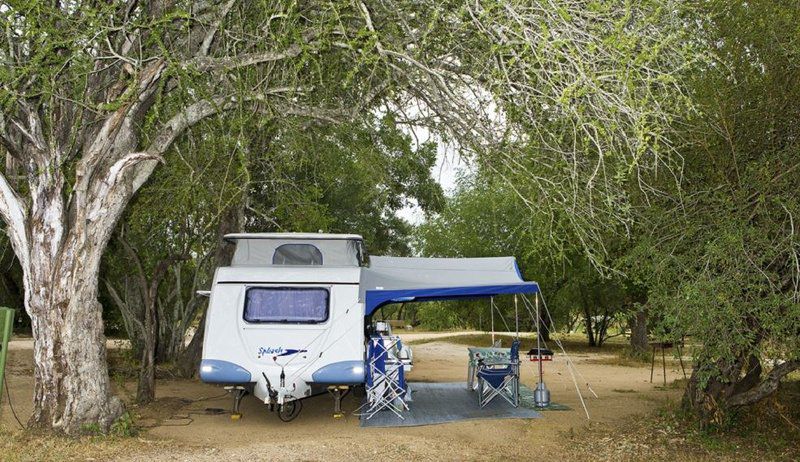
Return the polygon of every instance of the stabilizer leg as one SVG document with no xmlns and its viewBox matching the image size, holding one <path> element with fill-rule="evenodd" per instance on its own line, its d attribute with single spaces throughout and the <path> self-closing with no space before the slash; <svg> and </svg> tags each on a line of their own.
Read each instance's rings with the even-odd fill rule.
<svg viewBox="0 0 800 462">
<path fill-rule="evenodd" d="M 233 396 L 233 409 L 231 415 L 231 420 L 238 420 L 243 416 L 240 412 L 240 404 L 242 399 L 248 392 L 244 387 L 238 386 L 233 387 L 225 387 Z"/>
<path fill-rule="evenodd" d="M 334 400 L 334 409 L 333 418 L 342 418 L 344 415 L 341 409 L 341 402 L 342 398 L 346 395 L 349 389 L 349 386 L 343 385 L 338 385 L 334 386 L 329 386 L 327 389 L 332 396 Z"/>
</svg>

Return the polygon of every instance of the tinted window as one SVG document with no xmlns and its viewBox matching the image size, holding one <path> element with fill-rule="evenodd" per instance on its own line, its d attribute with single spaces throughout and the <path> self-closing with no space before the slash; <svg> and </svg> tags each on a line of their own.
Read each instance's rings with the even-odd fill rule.
<svg viewBox="0 0 800 462">
<path fill-rule="evenodd" d="M 245 321 L 253 323 L 318 323 L 325 322 L 328 317 L 329 294 L 328 290 L 320 288 L 255 288 L 247 289 L 244 312 Z"/>
<path fill-rule="evenodd" d="M 278 247 L 273 254 L 272 265 L 323 265 L 323 260 L 322 254 L 316 246 L 309 244 L 285 244 Z"/>
</svg>

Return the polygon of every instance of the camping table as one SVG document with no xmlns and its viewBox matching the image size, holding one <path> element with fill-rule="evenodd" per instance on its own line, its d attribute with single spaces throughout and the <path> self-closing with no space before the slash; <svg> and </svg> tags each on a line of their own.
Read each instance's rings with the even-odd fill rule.
<svg viewBox="0 0 800 462">
<path fill-rule="evenodd" d="M 509 362 L 511 348 L 483 347 L 469 347 L 468 350 L 469 354 L 468 371 L 468 381 L 467 385 L 469 390 L 474 390 L 476 386 L 475 378 L 477 371 L 478 360 L 484 360 L 490 362 L 496 361 L 499 362 Z"/>
</svg>

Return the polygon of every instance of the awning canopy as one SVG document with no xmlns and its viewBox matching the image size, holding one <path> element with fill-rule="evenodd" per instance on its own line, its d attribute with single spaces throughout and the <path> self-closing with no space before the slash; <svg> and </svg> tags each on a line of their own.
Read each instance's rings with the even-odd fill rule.
<svg viewBox="0 0 800 462">
<path fill-rule="evenodd" d="M 524 282 L 514 257 L 470 258 L 434 258 L 382 257 L 370 256 L 370 268 L 362 268 L 360 284 L 360 299 L 365 305 L 365 315 L 370 315 L 379 307 L 386 304 L 418 301 L 449 300 L 521 293 L 538 293 L 539 289 L 537 282 Z"/>
</svg>

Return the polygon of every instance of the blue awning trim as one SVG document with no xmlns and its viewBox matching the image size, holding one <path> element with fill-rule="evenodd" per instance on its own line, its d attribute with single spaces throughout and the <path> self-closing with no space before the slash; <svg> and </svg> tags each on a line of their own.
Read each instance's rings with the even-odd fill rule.
<svg viewBox="0 0 800 462">
<path fill-rule="evenodd" d="M 522 275 L 521 271 L 516 260 L 514 260 L 514 268 L 517 275 L 522 282 L 524 279 Z"/>
<path fill-rule="evenodd" d="M 505 294 L 530 294 L 539 292 L 539 285 L 535 282 L 521 282 L 517 284 L 508 284 L 496 285 L 431 288 L 385 290 L 367 290 L 365 294 L 365 315 L 370 315 L 377 309 L 385 304 L 408 302 L 420 302 L 442 300 L 455 300 L 459 299 L 488 297 Z"/>
</svg>

